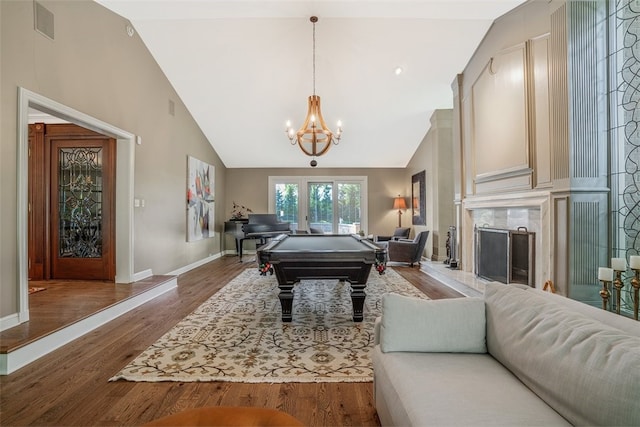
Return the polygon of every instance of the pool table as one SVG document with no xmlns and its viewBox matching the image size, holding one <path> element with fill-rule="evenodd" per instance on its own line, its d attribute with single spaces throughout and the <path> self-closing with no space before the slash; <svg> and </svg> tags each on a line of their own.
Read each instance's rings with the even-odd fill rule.
<svg viewBox="0 0 640 427">
<path fill-rule="evenodd" d="M 353 320 L 359 322 L 363 320 L 363 308 L 366 295 L 364 291 L 372 265 L 380 274 L 384 273 L 386 262 L 386 248 L 378 246 L 358 235 L 327 235 L 302 234 L 298 235 L 282 235 L 278 236 L 257 250 L 257 260 L 263 273 L 275 271 L 280 291 L 279 296 L 282 309 L 282 322 L 292 321 L 293 290 L 295 283 L 305 279 L 337 279 L 347 281 L 351 284 L 351 296 L 353 308 Z"/>
</svg>

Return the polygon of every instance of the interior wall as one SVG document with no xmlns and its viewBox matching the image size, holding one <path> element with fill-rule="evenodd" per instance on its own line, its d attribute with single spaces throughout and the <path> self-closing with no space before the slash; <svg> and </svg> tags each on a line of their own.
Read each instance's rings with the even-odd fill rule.
<svg viewBox="0 0 640 427">
<path fill-rule="evenodd" d="M 551 262 L 554 231 L 551 222 L 551 159 L 549 119 L 549 91 L 548 36 L 551 30 L 550 7 L 549 2 L 529 1 L 496 20 L 464 69 L 454 113 L 460 120 L 457 131 L 460 135 L 460 175 L 455 175 L 456 187 L 462 189 L 460 217 L 456 220 L 459 231 L 460 266 L 464 271 L 474 272 L 473 230 L 475 226 L 489 226 L 515 228 L 523 226 L 536 233 L 536 285 L 540 286 L 553 275 Z"/>
<path fill-rule="evenodd" d="M 252 169 L 242 168 L 231 168 L 227 170 L 225 192 L 225 208 L 222 214 L 225 219 L 229 219 L 231 214 L 233 201 L 241 205 L 249 207 L 255 213 L 268 213 L 269 195 L 268 182 L 269 176 L 367 176 L 368 194 L 368 229 L 364 231 L 367 234 L 390 235 L 397 226 L 397 211 L 392 209 L 393 203 L 393 198 L 400 194 L 410 196 L 410 177 L 406 177 L 405 169 L 394 168 L 382 169 L 302 168 L 283 169 L 271 168 Z M 235 248 L 232 238 L 226 238 L 224 250 Z M 410 209 L 403 216 L 403 227 L 410 221 Z M 292 151 L 292 155 L 303 155 L 302 152 Z M 334 149 L 339 151 L 339 146 Z"/>
<path fill-rule="evenodd" d="M 435 110 L 430 119 L 431 126 L 420 145 L 409 162 L 406 170 L 407 182 L 411 183 L 411 176 L 424 170 L 426 177 L 425 181 L 426 209 L 426 225 L 413 225 L 415 233 L 426 230 L 430 231 L 428 240 L 425 249 L 424 256 L 435 261 L 444 261 L 446 257 L 446 243 L 448 227 L 455 224 L 454 191 L 453 131 L 453 110 L 447 109 Z M 411 198 L 411 185 L 407 189 L 407 196 Z"/>
<path fill-rule="evenodd" d="M 192 243 L 186 243 L 186 211 L 187 155 L 194 156 L 215 166 L 216 230 L 220 230 L 223 217 L 225 168 L 205 137 L 138 36 L 129 37 L 126 32 L 126 20 L 91 1 L 39 1 L 54 14 L 55 27 L 54 41 L 34 31 L 33 1 L 0 1 L 1 36 L 0 87 L 0 165 L 1 169 L 0 196 L 3 201 L 0 208 L 0 318 L 16 312 L 18 267 L 16 241 L 17 214 L 15 203 L 17 196 L 17 87 L 22 87 L 141 137 L 142 145 L 135 145 L 134 197 L 144 200 L 144 206 L 134 209 L 134 272 L 151 270 L 155 274 L 163 274 L 200 260 L 219 251 L 221 236 Z M 175 113 L 169 114 L 169 102 L 174 103 Z"/>
</svg>

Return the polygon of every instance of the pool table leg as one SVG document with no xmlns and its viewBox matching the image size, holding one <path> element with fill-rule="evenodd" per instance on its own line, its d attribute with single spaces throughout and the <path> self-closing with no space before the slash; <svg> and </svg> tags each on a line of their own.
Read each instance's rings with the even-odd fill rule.
<svg viewBox="0 0 640 427">
<path fill-rule="evenodd" d="M 362 284 L 358 283 L 351 283 L 351 296 L 353 308 L 353 318 L 354 322 L 363 322 L 363 311 L 366 294 L 363 289 L 366 287 L 366 283 Z"/>
<path fill-rule="evenodd" d="M 292 317 L 293 291 L 294 284 L 285 284 L 283 285 L 279 285 L 280 291 L 278 296 L 281 304 L 282 312 L 282 322 L 292 322 Z"/>
</svg>

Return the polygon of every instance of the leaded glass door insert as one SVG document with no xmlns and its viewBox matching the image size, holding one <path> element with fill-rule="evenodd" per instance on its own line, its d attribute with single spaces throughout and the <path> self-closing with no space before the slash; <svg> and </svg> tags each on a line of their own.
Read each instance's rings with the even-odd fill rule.
<svg viewBox="0 0 640 427">
<path fill-rule="evenodd" d="M 51 141 L 51 223 L 51 279 L 95 279 L 114 280 L 113 245 L 115 239 L 113 218 L 114 204 L 115 162 L 115 141 L 111 139 L 64 139 Z"/>
<path fill-rule="evenodd" d="M 102 256 L 102 165 L 103 147 L 71 147 L 59 149 L 58 160 L 58 208 L 59 216 L 58 257 L 87 258 L 98 258 Z"/>
</svg>

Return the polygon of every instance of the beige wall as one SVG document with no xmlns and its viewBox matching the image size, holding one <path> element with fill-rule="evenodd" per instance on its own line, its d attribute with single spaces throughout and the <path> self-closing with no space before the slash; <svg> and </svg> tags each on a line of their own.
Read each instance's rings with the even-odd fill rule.
<svg viewBox="0 0 640 427">
<path fill-rule="evenodd" d="M 426 226 L 414 226 L 414 233 L 425 230 L 430 230 L 429 237 L 425 249 L 424 256 L 435 261 L 444 261 L 446 257 L 446 242 L 448 227 L 455 224 L 453 163 L 453 134 L 452 130 L 453 110 L 443 109 L 434 112 L 430 119 L 431 125 L 430 129 L 408 164 L 406 174 L 408 183 L 410 183 L 412 175 L 424 170 L 426 177 L 425 181 L 426 199 Z M 407 196 L 411 197 L 411 185 L 406 188 Z"/>
<path fill-rule="evenodd" d="M 216 210 L 216 228 L 220 231 L 223 218 L 225 168 L 138 36 L 128 37 L 125 31 L 126 20 L 92 1 L 40 1 L 55 16 L 55 40 L 51 40 L 34 31 L 33 1 L 1 0 L 0 5 L 1 28 L 0 103 L 0 176 L 0 318 L 17 312 L 17 213 L 16 208 L 17 186 L 17 90 L 22 87 L 143 138 L 142 144 L 135 147 L 135 198 L 145 199 L 145 207 L 134 210 L 134 273 L 151 269 L 154 274 L 162 274 L 198 261 L 220 251 L 220 236 L 193 243 L 186 243 L 186 174 L 187 156 L 191 155 L 216 166 L 215 193 L 219 204 Z M 168 114 L 169 99 L 175 103 L 175 117 Z"/>
<path fill-rule="evenodd" d="M 225 193 L 226 206 L 223 213 L 226 220 L 230 217 L 233 201 L 250 208 L 255 213 L 268 213 L 268 181 L 270 176 L 366 176 L 368 184 L 368 224 L 367 234 L 389 235 L 397 226 L 397 211 L 392 210 L 393 198 L 399 193 L 407 194 L 405 189 L 410 188 L 410 178 L 406 177 L 405 169 L 390 168 L 386 169 L 297 168 L 287 169 L 251 169 L 239 168 L 237 169 L 227 169 Z M 225 250 L 235 248 L 232 239 L 228 239 L 225 243 Z M 410 211 L 403 215 L 403 226 L 410 222 Z M 295 146 L 292 150 L 292 155 L 304 155 Z M 248 242 L 246 248 L 250 249 Z M 334 149 L 339 151 L 339 146 Z"/>
</svg>

